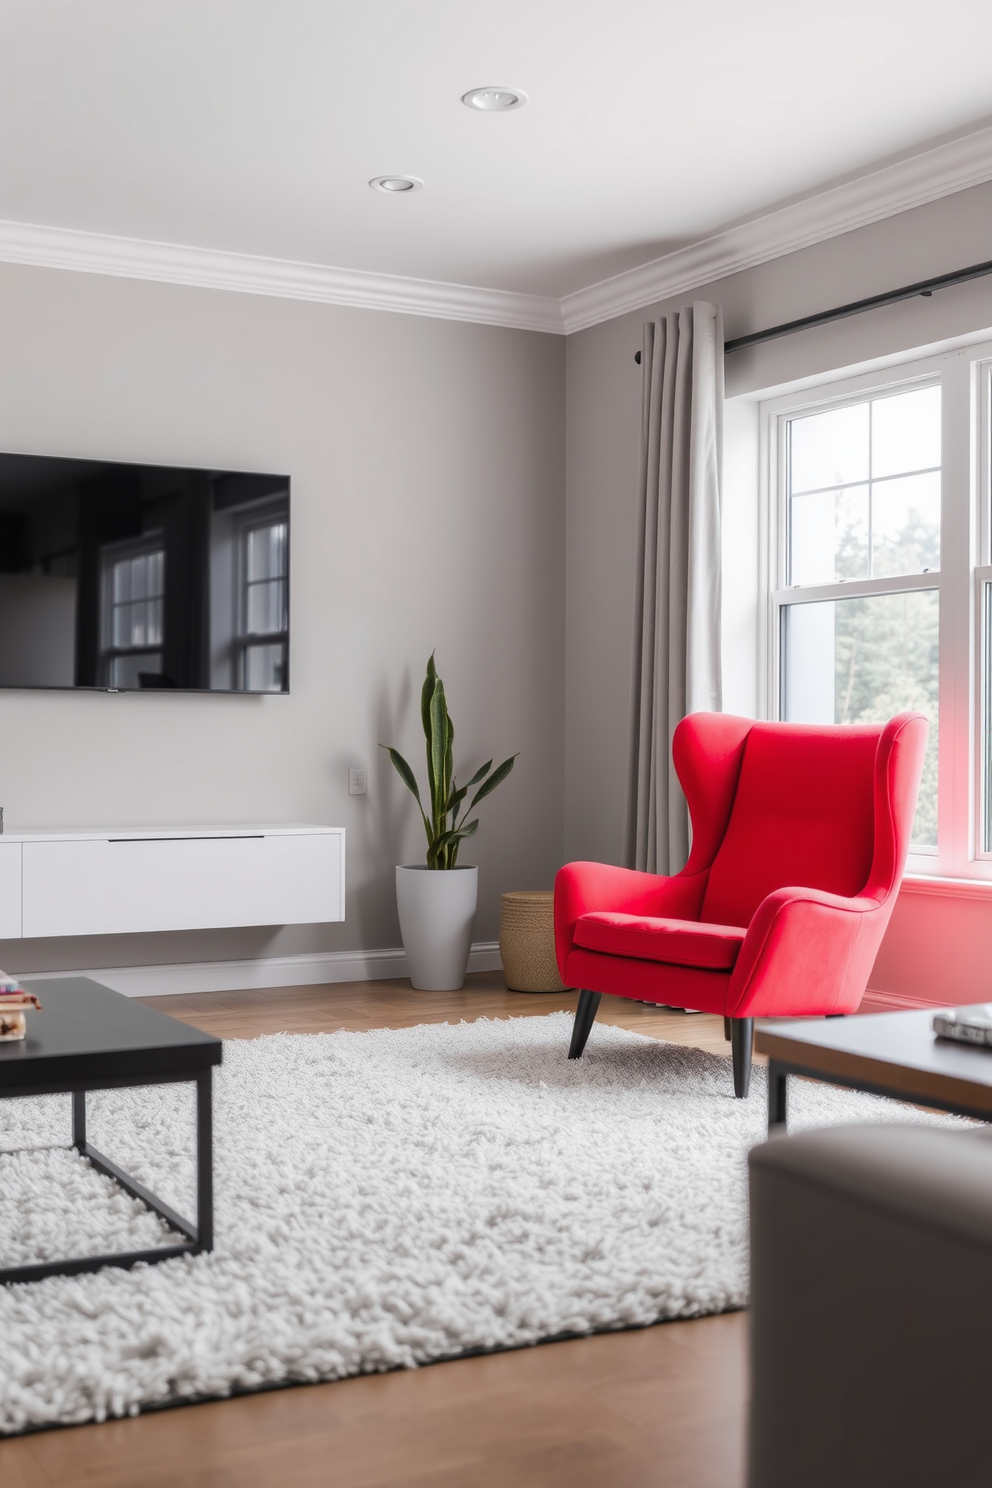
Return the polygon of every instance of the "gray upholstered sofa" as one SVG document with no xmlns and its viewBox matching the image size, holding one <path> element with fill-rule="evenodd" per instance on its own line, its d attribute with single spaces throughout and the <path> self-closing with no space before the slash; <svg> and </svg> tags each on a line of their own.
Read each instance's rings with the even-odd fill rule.
<svg viewBox="0 0 992 1488">
<path fill-rule="evenodd" d="M 955 1130 L 906 1124 L 835 1128 L 775 1139 L 750 1154 L 752 1297 L 752 1389 L 748 1488 L 988 1488 L 992 1481 L 992 1131 L 986 1128 Z"/>
</svg>

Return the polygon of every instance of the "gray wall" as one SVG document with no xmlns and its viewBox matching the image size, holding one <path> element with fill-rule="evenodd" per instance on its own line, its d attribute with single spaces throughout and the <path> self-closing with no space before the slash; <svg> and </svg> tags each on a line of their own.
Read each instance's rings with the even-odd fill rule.
<svg viewBox="0 0 992 1488">
<path fill-rule="evenodd" d="M 377 741 L 395 743 L 420 765 L 419 688 L 428 654 L 435 646 L 458 731 L 456 756 L 471 770 L 487 756 L 521 752 L 514 774 L 482 810 L 482 828 L 464 858 L 481 864 L 478 939 L 496 938 L 502 889 L 551 886 L 563 840 L 564 598 L 564 342 L 555 336 L 112 278 L 0 266 L 0 448 L 11 451 L 285 472 L 292 475 L 292 695 L 260 698 L 7 692 L 0 695 L 0 796 L 9 829 L 298 821 L 344 825 L 348 831 L 348 915 L 342 926 L 77 941 L 0 942 L 0 965 L 16 971 L 147 964 L 398 945 L 392 866 L 422 858 L 422 828 Z M 347 796 L 350 765 L 370 767 L 369 797 Z"/>
<path fill-rule="evenodd" d="M 634 355 L 641 345 L 641 323 L 697 298 L 723 304 L 727 339 L 988 259 L 992 231 L 992 187 L 978 187 L 831 240 L 570 336 L 566 345 L 566 698 L 566 857 L 621 861 L 629 743 L 637 457 L 641 382 Z M 733 398 L 992 326 L 992 279 L 981 280 L 766 344 L 727 358 L 727 393 Z M 754 610 L 756 555 L 754 468 L 756 441 L 752 409 L 729 410 L 724 562 L 740 569 L 742 581 L 725 610 L 724 659 L 730 665 L 725 706 L 747 712 L 744 702 L 754 689 L 753 657 L 749 673 L 738 633 Z"/>
<path fill-rule="evenodd" d="M 0 795 L 9 828 L 311 820 L 348 828 L 348 920 L 341 926 L 0 945 L 0 964 L 19 971 L 218 959 L 398 945 L 391 867 L 422 853 L 414 812 L 375 744 L 386 739 L 418 757 L 417 693 L 427 653 L 436 645 L 466 762 L 520 749 L 516 772 L 487 807 L 471 856 L 482 867 L 478 939 L 495 938 L 501 889 L 549 885 L 562 856 L 620 859 L 627 774 L 639 372 L 633 361 L 642 321 L 686 301 L 686 295 L 563 339 L 414 317 L 0 265 L 0 448 L 17 451 L 291 472 L 293 477 L 293 693 L 288 699 L 3 693 Z M 988 257 L 992 187 L 977 188 L 701 288 L 693 296 L 721 301 L 729 337 Z M 992 281 L 982 281 L 778 342 L 728 359 L 728 393 L 734 398 L 992 324 Z M 726 607 L 727 706 L 744 710 L 755 689 L 748 634 L 755 605 L 754 422 L 743 403 L 730 413 L 725 552 L 748 578 Z M 370 767 L 370 796 L 347 796 L 347 767 Z"/>
</svg>

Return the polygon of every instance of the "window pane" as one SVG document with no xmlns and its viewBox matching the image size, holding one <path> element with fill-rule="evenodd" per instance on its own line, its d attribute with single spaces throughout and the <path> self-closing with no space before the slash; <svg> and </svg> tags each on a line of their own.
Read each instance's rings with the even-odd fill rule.
<svg viewBox="0 0 992 1488">
<path fill-rule="evenodd" d="M 130 569 L 130 591 L 132 599 L 143 599 L 147 594 L 148 560 L 146 554 L 128 561 L 128 565 Z"/>
<path fill-rule="evenodd" d="M 258 692 L 277 692 L 285 689 L 285 648 L 282 643 L 265 645 L 251 646 L 246 647 L 245 664 L 245 687 L 247 691 Z"/>
<path fill-rule="evenodd" d="M 790 551 L 791 559 L 789 583 L 804 585 L 834 582 L 839 579 L 864 578 L 868 576 L 868 485 L 793 497 L 791 504 Z"/>
<path fill-rule="evenodd" d="M 248 589 L 247 602 L 247 634 L 270 634 L 287 629 L 284 602 L 284 588 L 280 579 L 252 584 Z"/>
<path fill-rule="evenodd" d="M 937 571 L 940 564 L 941 477 L 938 472 L 877 482 L 872 484 L 872 572 L 876 575 L 917 573 L 926 568 Z"/>
<path fill-rule="evenodd" d="M 872 474 L 875 478 L 939 467 L 941 463 L 941 390 L 938 385 L 875 400 L 872 405 Z"/>
<path fill-rule="evenodd" d="M 160 598 L 147 602 L 146 611 L 147 630 L 146 635 L 146 645 L 161 645 L 163 638 L 162 630 L 163 602 Z"/>
<path fill-rule="evenodd" d="M 144 646 L 148 644 L 147 610 L 148 608 L 146 602 L 136 602 L 131 607 L 131 644 L 137 646 Z"/>
<path fill-rule="evenodd" d="M 882 722 L 910 708 L 927 714 L 931 724 L 913 836 L 916 846 L 937 846 L 938 643 L 939 627 L 938 590 L 919 591 L 783 607 L 783 717 L 790 721 L 816 723 Z"/>
<path fill-rule="evenodd" d="M 792 492 L 807 491 L 867 480 L 869 473 L 869 404 L 864 403 L 790 420 L 790 487 Z"/>
<path fill-rule="evenodd" d="M 285 553 L 286 523 L 279 522 L 267 526 L 253 529 L 248 532 L 247 573 L 248 582 L 281 577 L 284 571 Z"/>
</svg>

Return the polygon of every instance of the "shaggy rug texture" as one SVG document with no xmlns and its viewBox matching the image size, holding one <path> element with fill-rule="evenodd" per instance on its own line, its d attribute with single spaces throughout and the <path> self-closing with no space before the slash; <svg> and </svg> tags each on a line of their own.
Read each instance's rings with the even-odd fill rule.
<svg viewBox="0 0 992 1488">
<path fill-rule="evenodd" d="M 507 1020 L 228 1042 L 215 1081 L 216 1250 L 209 1255 L 0 1288 L 0 1431 L 103 1419 L 174 1401 L 414 1365 L 463 1352 L 522 1346 L 560 1335 L 629 1327 L 739 1307 L 747 1301 L 746 1151 L 766 1134 L 764 1073 L 756 1069 L 749 1101 L 734 1101 L 729 1060 L 602 1025 L 596 1025 L 582 1061 L 565 1060 L 572 1018 L 564 1013 Z M 69 1149 L 69 1097 L 0 1100 L 0 1255 L 8 1265 L 168 1242 L 165 1225 Z M 161 1086 L 89 1096 L 89 1139 L 181 1211 L 193 1214 L 194 1103 L 192 1086 Z M 789 1118 L 793 1128 L 862 1120 L 919 1119 L 902 1105 L 794 1081 Z"/>
</svg>

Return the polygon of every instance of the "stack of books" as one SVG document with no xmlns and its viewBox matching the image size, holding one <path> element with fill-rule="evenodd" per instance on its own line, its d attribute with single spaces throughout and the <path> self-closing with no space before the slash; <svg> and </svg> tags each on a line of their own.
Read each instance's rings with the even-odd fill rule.
<svg viewBox="0 0 992 1488">
<path fill-rule="evenodd" d="M 25 1039 L 27 1027 L 25 1013 L 28 1008 L 40 1010 L 41 1004 L 38 998 L 33 994 L 26 992 L 15 979 L 0 971 L 0 1041 Z"/>
</svg>

